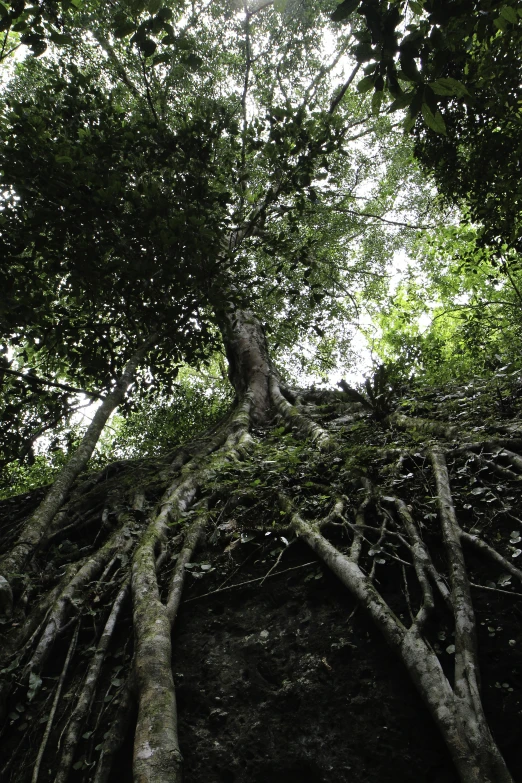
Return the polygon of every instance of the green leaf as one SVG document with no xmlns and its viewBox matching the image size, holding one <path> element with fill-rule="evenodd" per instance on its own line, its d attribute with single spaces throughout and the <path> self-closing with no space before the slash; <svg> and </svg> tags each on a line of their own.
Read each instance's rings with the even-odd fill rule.
<svg viewBox="0 0 522 783">
<path fill-rule="evenodd" d="M 131 20 L 127 20 L 121 24 L 117 28 L 114 32 L 114 36 L 119 39 L 123 38 L 135 32 L 135 24 Z"/>
<path fill-rule="evenodd" d="M 469 95 L 469 92 L 465 85 L 456 79 L 449 77 L 444 77 L 436 80 L 428 85 L 436 95 L 462 97 L 465 95 Z"/>
<path fill-rule="evenodd" d="M 414 94 L 414 92 L 406 92 L 396 98 L 388 108 L 388 112 L 393 112 L 397 110 L 405 108 L 410 105 Z"/>
<path fill-rule="evenodd" d="M 58 32 L 53 30 L 49 33 L 49 37 L 52 42 L 59 45 L 66 45 L 72 43 L 72 39 L 70 35 L 58 33 Z"/>
<path fill-rule="evenodd" d="M 415 117 L 412 117 L 410 113 L 408 113 L 404 121 L 403 125 L 405 133 L 409 133 L 413 128 L 415 124 Z"/>
<path fill-rule="evenodd" d="M 374 53 L 371 44 L 366 42 L 362 42 L 354 47 L 353 52 L 355 55 L 358 62 L 363 62 L 371 60 L 374 58 Z"/>
<path fill-rule="evenodd" d="M 164 52 L 153 57 L 153 65 L 156 66 L 163 63 L 167 63 L 171 61 L 173 55 L 169 52 Z"/>
<path fill-rule="evenodd" d="M 138 40 L 137 43 L 138 47 L 143 53 L 147 57 L 152 56 L 156 49 L 156 42 L 149 38 L 145 38 L 144 40 Z"/>
<path fill-rule="evenodd" d="M 203 59 L 194 53 L 189 53 L 184 59 L 185 64 L 190 70 L 195 71 L 199 69 L 203 63 Z"/>
<path fill-rule="evenodd" d="M 373 94 L 372 99 L 372 114 L 377 115 L 380 110 L 384 95 L 384 91 L 378 91 Z"/>
<path fill-rule="evenodd" d="M 423 103 L 421 110 L 423 118 L 427 126 L 435 132 L 444 135 L 447 133 L 445 123 L 440 111 L 436 111 L 434 115 L 427 103 Z"/>
<path fill-rule="evenodd" d="M 151 0 L 148 4 L 148 11 L 152 14 L 157 14 L 160 9 L 162 5 L 162 0 Z"/>
<path fill-rule="evenodd" d="M 513 7 L 509 6 L 503 6 L 500 11 L 501 16 L 505 19 L 512 24 L 518 24 L 518 16 L 516 11 Z"/>
<path fill-rule="evenodd" d="M 31 671 L 29 677 L 28 697 L 28 701 L 31 702 L 42 684 L 42 680 L 38 675 Z"/>
<path fill-rule="evenodd" d="M 374 76 L 366 76 L 358 82 L 357 87 L 358 93 L 364 93 L 368 91 L 374 87 Z"/>
<path fill-rule="evenodd" d="M 357 9 L 360 4 L 360 0 L 344 0 L 335 10 L 331 15 L 331 20 L 336 22 L 345 20 L 348 17 Z"/>
<path fill-rule="evenodd" d="M 56 155 L 54 160 L 58 163 L 66 163 L 71 164 L 73 163 L 73 159 L 69 156 L 63 155 Z"/>
<path fill-rule="evenodd" d="M 167 20 L 172 18 L 173 14 L 173 12 L 170 8 L 166 7 L 161 7 L 163 8 L 160 8 L 157 15 L 163 20 Z"/>
<path fill-rule="evenodd" d="M 399 73 L 399 77 L 409 81 L 418 82 L 421 80 L 420 74 L 414 58 L 405 54 L 400 56 L 400 64 L 401 70 Z"/>
</svg>

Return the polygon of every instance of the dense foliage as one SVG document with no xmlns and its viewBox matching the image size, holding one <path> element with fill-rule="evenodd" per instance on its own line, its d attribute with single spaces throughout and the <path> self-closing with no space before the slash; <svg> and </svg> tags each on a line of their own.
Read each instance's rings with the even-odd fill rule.
<svg viewBox="0 0 522 783">
<path fill-rule="evenodd" d="M 343 0 L 331 17 L 357 24 L 356 11 L 365 22 L 356 34 L 359 42 L 353 49 L 366 74 L 359 84 L 359 90 L 374 90 L 374 105 L 380 106 L 386 96 L 391 96 L 390 111 L 408 108 L 404 127 L 415 132 L 417 156 L 434 175 L 441 192 L 464 207 L 468 218 L 482 226 L 484 243 L 494 245 L 500 257 L 511 247 L 519 253 L 521 200 L 518 171 L 521 145 L 520 119 L 522 44 L 522 11 L 517 2 L 484 0 L 392 2 L 375 0 Z"/>
<path fill-rule="evenodd" d="M 352 596 L 339 627 L 350 632 L 358 605 L 401 663 L 446 748 L 443 774 L 466 783 L 511 783 L 522 767 L 519 751 L 504 733 L 505 713 L 518 731 L 520 721 L 514 686 L 520 661 L 516 637 L 500 641 L 491 664 L 492 615 L 515 635 L 506 602 L 517 600 L 520 481 L 522 465 L 520 368 L 521 274 L 518 262 L 518 181 L 500 171 L 517 157 L 520 13 L 513 3 L 344 1 L 339 8 L 310 0 L 255 4 L 77 0 L 26 4 L 0 1 L 4 103 L 0 111 L 0 344 L 0 406 L 5 432 L 0 451 L 0 622 L 7 634 L 0 656 L 0 730 L 6 737 L 0 775 L 13 783 L 105 782 L 119 773 L 139 783 L 181 783 L 184 746 L 206 783 L 272 780 L 261 723 L 254 719 L 255 753 L 245 749 L 243 721 L 222 708 L 229 699 L 253 697 L 256 717 L 271 702 L 289 716 L 306 704 L 316 711 L 315 691 L 298 666 L 260 660 L 274 626 L 238 631 L 255 664 L 240 668 L 240 651 L 218 709 L 209 706 L 199 680 L 233 649 L 223 622 L 225 603 L 206 624 L 217 634 L 210 651 L 200 646 L 183 666 L 198 676 L 179 704 L 200 703 L 206 726 L 180 738 L 176 692 L 185 672 L 173 672 L 172 633 L 188 582 L 197 601 L 242 589 L 245 564 L 255 573 L 247 585 L 278 576 L 287 551 L 300 551 L 294 570 L 323 565 Z M 302 736 L 300 779 L 344 781 L 353 759 L 334 747 L 329 724 L 330 750 L 321 757 Z M 356 327 L 367 335 L 376 369 L 358 389 L 341 376 L 360 368 Z M 330 678 L 333 649 L 363 650 L 343 638 L 318 659 Z M 334 721 L 342 726 L 357 701 L 343 695 Z M 342 389 L 305 388 L 311 378 Z M 360 780 L 371 778 L 370 761 L 362 759 Z M 510 141 L 505 158 L 494 136 Z M 393 112 L 408 108 L 405 128 Z M 300 597 L 305 580 L 295 573 Z"/>
<path fill-rule="evenodd" d="M 134 388 L 134 395 L 170 394 L 180 363 L 206 361 L 218 344 L 224 300 L 252 308 L 261 318 L 274 349 L 286 354 L 296 344 L 306 345 L 313 366 L 322 374 L 349 349 L 359 299 L 384 295 L 383 272 L 394 251 L 413 241 L 417 213 L 425 216 L 432 198 L 411 158 L 411 147 L 385 117 L 371 116 L 367 99 L 352 88 L 352 64 L 342 59 L 352 38 L 350 30 L 337 36 L 334 52 L 328 53 L 319 33 L 332 36 L 332 25 L 312 9 L 250 11 L 246 16 L 213 6 L 208 10 L 140 4 L 131 10 L 83 6 L 82 18 L 71 16 L 69 38 L 48 54 L 19 63 L 5 93 L 5 105 L 0 120 L 3 163 L 0 176 L 3 195 L 0 223 L 3 263 L 0 276 L 4 296 L 0 319 L 3 341 L 4 416 L 12 434 L 4 444 L 3 463 L 30 456 L 36 432 L 65 425 L 79 399 L 42 382 L 57 381 L 95 395 L 110 389 L 123 364 L 144 339 L 159 335 Z M 42 379 L 41 383 L 22 377 L 28 372 Z"/>
</svg>

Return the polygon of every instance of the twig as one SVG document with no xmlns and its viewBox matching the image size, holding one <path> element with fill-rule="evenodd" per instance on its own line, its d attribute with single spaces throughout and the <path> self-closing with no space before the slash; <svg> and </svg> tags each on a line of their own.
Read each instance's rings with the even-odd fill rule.
<svg viewBox="0 0 522 783">
<path fill-rule="evenodd" d="M 268 578 L 275 569 L 276 569 L 288 547 L 292 545 L 298 539 L 294 539 L 294 541 L 290 542 L 287 546 L 282 549 L 277 558 L 274 564 L 263 578 L 260 586 L 262 586 L 266 578 Z"/>
<path fill-rule="evenodd" d="M 470 586 L 478 589 L 505 594 L 512 596 L 522 597 L 522 593 L 514 592 L 503 590 L 499 588 L 495 588 L 470 582 Z"/>
<path fill-rule="evenodd" d="M 361 217 L 368 217 L 392 225 L 409 228 L 413 230 L 432 230 L 436 228 L 435 226 L 416 224 L 409 224 L 404 222 L 391 220 L 374 213 L 363 212 L 343 207 L 334 207 L 335 211 L 342 213 L 346 213 Z"/>
<path fill-rule="evenodd" d="M 310 562 L 293 567 L 274 573 L 233 585 L 215 590 L 186 600 L 183 603 L 185 604 L 191 602 L 222 592 L 245 586 L 254 583 L 262 581 L 268 578 L 272 578 L 293 571 L 313 565 L 317 565 L 317 561 L 312 561 Z"/>
</svg>

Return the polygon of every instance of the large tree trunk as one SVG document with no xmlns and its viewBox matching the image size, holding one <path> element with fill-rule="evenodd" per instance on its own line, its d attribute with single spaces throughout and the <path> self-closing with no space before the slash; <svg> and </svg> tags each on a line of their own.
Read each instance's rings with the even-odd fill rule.
<svg viewBox="0 0 522 783">
<path fill-rule="evenodd" d="M 222 334 L 229 366 L 229 379 L 240 400 L 248 390 L 252 394 L 253 406 L 252 414 L 253 420 L 259 423 L 265 423 L 268 417 L 271 403 L 270 398 L 270 379 L 273 374 L 264 330 L 259 320 L 251 311 L 230 308 L 223 313 L 221 321 Z"/>
</svg>

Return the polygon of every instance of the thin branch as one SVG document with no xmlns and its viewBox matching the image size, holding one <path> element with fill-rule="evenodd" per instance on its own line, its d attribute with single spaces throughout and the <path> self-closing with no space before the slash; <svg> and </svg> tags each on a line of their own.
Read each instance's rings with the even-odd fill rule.
<svg viewBox="0 0 522 783">
<path fill-rule="evenodd" d="M 95 39 L 108 56 L 109 59 L 115 67 L 118 74 L 121 80 L 129 89 L 135 97 L 142 99 L 143 97 L 140 92 L 129 77 L 124 67 L 116 55 L 114 50 L 110 43 L 102 34 L 99 30 L 93 30 L 92 34 Z"/>
<path fill-rule="evenodd" d="M 476 304 L 469 304 L 455 305 L 452 307 L 447 309 L 433 317 L 432 322 L 446 315 L 452 315 L 457 312 L 468 309 L 482 309 L 487 306 L 503 305 L 519 309 L 518 305 L 505 300 L 487 300 Z"/>
<path fill-rule="evenodd" d="M 155 121 L 158 126 L 160 124 L 158 115 L 152 99 L 149 80 L 148 79 L 145 60 L 144 56 L 140 53 L 140 58 L 142 66 L 142 71 L 146 90 L 147 102 L 152 113 Z"/>
<path fill-rule="evenodd" d="M 333 70 L 347 50 L 350 44 L 350 40 L 347 40 L 337 53 L 332 61 L 327 65 L 320 68 L 316 77 L 311 82 L 304 92 L 304 97 L 301 103 L 301 109 L 308 105 L 317 93 L 320 83 L 324 76 L 325 76 Z M 354 73 L 349 79 L 349 84 L 353 79 Z M 356 66 L 355 73 L 357 70 L 361 66 Z M 330 109 L 330 114 L 333 112 Z M 349 85 L 348 83 L 346 90 Z"/>
<path fill-rule="evenodd" d="M 245 18 L 244 26 L 245 36 L 245 69 L 243 89 L 241 100 L 242 115 L 243 121 L 241 148 L 241 175 L 240 188 L 241 192 L 240 201 L 240 210 L 243 211 L 244 203 L 244 198 L 246 187 L 244 179 L 246 172 L 246 142 L 248 126 L 247 105 L 247 100 L 252 62 L 250 32 L 250 18 L 247 9 L 246 0 L 244 1 Z"/>
<path fill-rule="evenodd" d="M 16 376 L 26 381 L 31 385 L 36 384 L 44 385 L 58 388 L 73 393 L 83 394 L 93 399 L 103 399 L 103 395 L 80 388 L 75 387 L 65 384 L 48 380 L 32 374 L 33 373 L 25 373 L 2 367 L 0 367 L 0 373 L 10 374 L 11 375 Z"/>
<path fill-rule="evenodd" d="M 343 207 L 335 207 L 337 212 L 352 214 L 359 217 L 367 217 L 375 219 L 388 224 L 415 230 L 434 230 L 436 226 L 417 224 L 410 224 L 399 221 L 390 220 L 374 213 L 364 212 L 359 212 L 359 211 Z"/>
<path fill-rule="evenodd" d="M 19 43 L 12 47 L 6 52 L 5 50 L 9 35 L 10 30 L 8 28 L 5 32 L 0 53 L 0 62 L 3 62 L 3 60 L 8 58 L 12 53 L 18 49 L 22 45 Z"/>
<path fill-rule="evenodd" d="M 266 0 L 262 2 L 257 6 L 249 10 L 245 9 L 248 18 L 250 18 L 254 15 L 258 13 L 268 7 L 274 5 L 274 0 Z"/>
<path fill-rule="evenodd" d="M 522 304 L 522 294 L 519 288 L 515 282 L 513 278 L 509 269 L 509 267 L 506 263 L 505 268 L 505 270 L 511 284 L 521 304 Z"/>
<path fill-rule="evenodd" d="M 363 137 L 370 134 L 374 132 L 374 127 L 370 127 L 352 136 L 344 136 L 344 141 L 348 143 Z M 354 123 L 350 126 L 346 126 L 345 132 L 348 132 L 352 128 L 367 122 L 371 119 L 375 119 L 374 115 L 369 115 L 362 120 Z M 390 126 L 390 130 L 394 129 L 399 127 L 400 123 L 395 123 Z M 380 115 L 376 115 L 377 117 Z"/>
<path fill-rule="evenodd" d="M 333 100 L 330 106 L 329 114 L 333 114 L 339 105 L 361 67 L 361 63 L 357 63 L 357 64 L 350 75 L 348 79 L 342 87 L 337 95 Z"/>
<path fill-rule="evenodd" d="M 307 563 L 292 567 L 276 573 L 266 574 L 265 576 L 246 581 L 218 589 L 192 598 L 187 599 L 182 603 L 184 604 L 198 600 L 222 592 L 234 589 L 265 580 L 267 578 L 273 578 L 292 571 L 318 564 L 317 561 L 312 561 Z"/>
<path fill-rule="evenodd" d="M 487 586 L 471 582 L 470 581 L 470 586 L 477 589 L 504 594 L 515 597 L 522 597 L 522 593 L 504 590 L 497 588 Z"/>
</svg>

